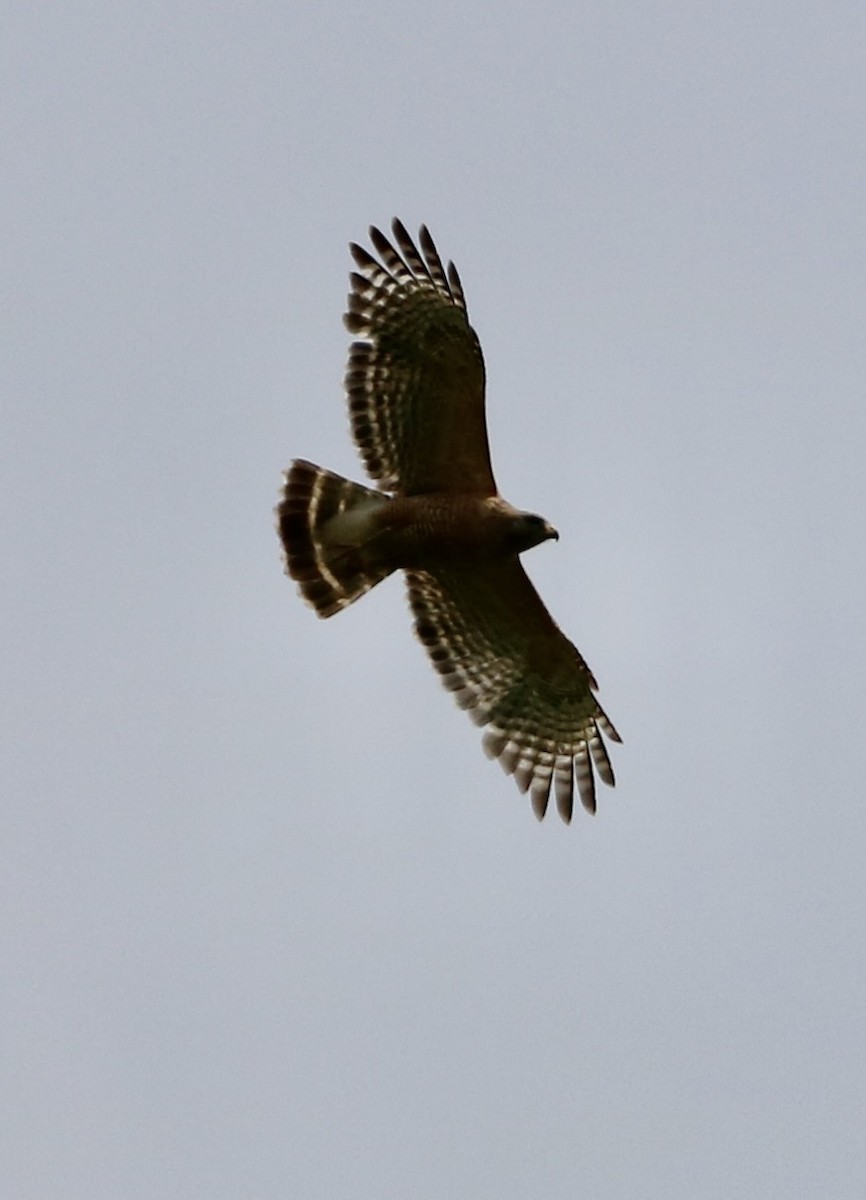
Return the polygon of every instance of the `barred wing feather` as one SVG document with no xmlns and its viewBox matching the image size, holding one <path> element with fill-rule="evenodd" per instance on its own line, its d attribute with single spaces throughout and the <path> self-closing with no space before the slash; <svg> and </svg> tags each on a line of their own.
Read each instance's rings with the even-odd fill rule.
<svg viewBox="0 0 866 1200">
<path fill-rule="evenodd" d="M 402 223 L 393 221 L 394 245 L 375 226 L 370 229 L 370 238 L 381 262 L 356 243 L 349 247 L 359 271 L 352 273 L 345 324 L 360 339 L 352 344 L 345 378 L 353 436 L 370 477 L 384 490 L 410 495 L 431 492 L 466 492 L 492 496 L 496 491 L 490 460 L 484 408 L 485 378 L 483 358 L 478 339 L 468 322 L 464 293 L 456 269 L 450 262 L 445 269 L 426 227 L 421 227 L 418 250 Z"/>
<path fill-rule="evenodd" d="M 572 817 L 575 783 L 582 805 L 590 812 L 596 811 L 594 768 L 601 780 L 612 787 L 615 778 L 601 734 L 617 742 L 621 739 L 594 696 L 595 680 L 578 651 L 555 624 L 516 557 L 482 564 L 407 573 L 410 604 L 415 617 L 415 629 L 443 683 L 479 726 L 487 726 L 483 744 L 487 755 L 498 758 L 506 772 L 513 775 L 521 791 L 529 791 L 535 816 L 545 816 L 552 784 L 558 810 L 566 822 Z"/>
</svg>

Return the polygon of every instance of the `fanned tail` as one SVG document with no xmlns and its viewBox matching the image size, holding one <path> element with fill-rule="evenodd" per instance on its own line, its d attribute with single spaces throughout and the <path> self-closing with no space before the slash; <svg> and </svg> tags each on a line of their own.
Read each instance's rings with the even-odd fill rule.
<svg viewBox="0 0 866 1200">
<path fill-rule="evenodd" d="M 375 532 L 374 517 L 389 500 L 387 496 L 303 460 L 296 460 L 286 473 L 281 502 L 276 510 L 278 529 L 285 553 L 287 574 L 298 583 L 301 594 L 321 617 L 328 617 L 350 604 L 392 572 L 393 568 L 376 560 L 364 547 Z"/>
</svg>

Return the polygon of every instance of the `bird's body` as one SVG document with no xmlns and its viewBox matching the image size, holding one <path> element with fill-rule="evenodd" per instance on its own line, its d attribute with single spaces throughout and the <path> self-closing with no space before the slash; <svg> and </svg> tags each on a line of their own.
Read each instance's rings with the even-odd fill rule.
<svg viewBox="0 0 866 1200">
<path fill-rule="evenodd" d="M 448 689 L 479 725 L 489 726 L 483 745 L 531 795 L 536 815 L 544 816 L 552 781 L 560 814 L 570 820 L 575 776 L 583 806 L 595 811 L 592 762 L 605 782 L 614 783 L 601 732 L 620 740 L 594 697 L 595 682 L 580 654 L 553 622 L 519 562 L 519 554 L 558 534 L 543 518 L 514 508 L 498 495 L 491 468 L 484 414 L 484 365 L 478 340 L 468 323 L 462 286 L 453 263 L 445 271 L 428 232 L 422 226 L 419 251 L 398 221 L 392 226 L 399 251 L 376 229 L 369 231 L 381 263 L 356 244 L 350 248 L 361 273 L 353 273 L 346 325 L 364 339 L 352 345 L 346 379 L 353 435 L 378 491 L 350 481 L 300 459 L 289 469 L 277 519 L 289 573 L 320 616 L 331 616 L 397 569 L 406 571 L 416 632 Z"/>
</svg>

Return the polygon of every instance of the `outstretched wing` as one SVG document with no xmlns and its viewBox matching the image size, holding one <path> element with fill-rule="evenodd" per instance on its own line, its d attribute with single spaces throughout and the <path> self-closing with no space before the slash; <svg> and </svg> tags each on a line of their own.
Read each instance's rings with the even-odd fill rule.
<svg viewBox="0 0 866 1200">
<path fill-rule="evenodd" d="M 595 680 L 578 651 L 555 624 L 516 557 L 493 562 L 427 571 L 407 571 L 410 603 L 415 617 L 415 630 L 447 688 L 478 725 L 488 725 L 483 744 L 487 755 L 498 758 L 506 772 L 514 775 L 521 792 L 530 791 L 533 808 L 539 819 L 545 815 L 552 781 L 557 807 L 565 822 L 572 818 L 575 777 L 581 802 L 590 813 L 596 810 L 593 764 L 603 782 L 613 786 L 614 776 L 601 733 L 616 741 L 621 739 L 594 696 Z"/>
<path fill-rule="evenodd" d="M 396 218 L 392 224 L 395 246 L 374 226 L 369 233 L 380 262 L 355 243 L 349 247 L 359 270 L 350 275 L 352 287 L 344 320 L 349 331 L 363 339 L 352 344 L 345 380 L 353 435 L 369 475 L 385 490 L 408 494 L 457 491 L 492 496 L 496 491 L 490 460 L 484 410 L 484 363 L 479 341 L 469 324 L 462 284 L 452 263 L 445 269 L 426 226 L 420 227 L 420 253 L 403 225 Z"/>
</svg>

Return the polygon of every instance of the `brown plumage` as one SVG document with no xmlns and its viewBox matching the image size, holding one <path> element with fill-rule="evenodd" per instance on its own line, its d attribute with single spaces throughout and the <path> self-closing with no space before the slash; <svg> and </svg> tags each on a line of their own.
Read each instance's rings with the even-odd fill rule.
<svg viewBox="0 0 866 1200">
<path fill-rule="evenodd" d="M 522 568 L 518 554 L 558 534 L 543 518 L 515 509 L 498 495 L 491 468 L 484 409 L 484 363 L 478 339 L 468 322 L 464 292 L 454 265 L 444 267 L 426 227 L 421 226 L 418 249 L 400 221 L 393 221 L 393 244 L 375 227 L 369 232 L 378 260 L 357 244 L 350 247 L 356 265 L 344 323 L 360 339 L 351 345 L 346 381 L 353 437 L 378 491 L 352 482 L 300 459 L 288 471 L 277 518 L 289 574 L 321 617 L 333 615 L 398 568 L 405 570 L 416 631 L 443 683 L 479 725 L 487 726 L 483 746 L 530 796 L 537 817 L 544 817 L 552 784 L 558 809 L 564 820 L 571 820 L 575 780 L 583 807 L 595 812 L 594 767 L 602 781 L 613 786 L 613 773 L 601 734 L 621 740 L 595 698 L 596 682 L 578 651 L 556 626 Z"/>
</svg>

